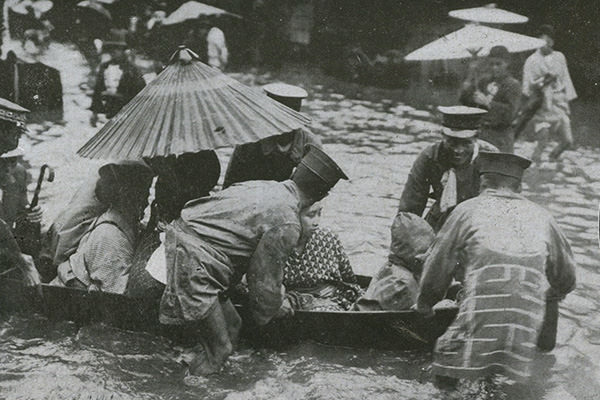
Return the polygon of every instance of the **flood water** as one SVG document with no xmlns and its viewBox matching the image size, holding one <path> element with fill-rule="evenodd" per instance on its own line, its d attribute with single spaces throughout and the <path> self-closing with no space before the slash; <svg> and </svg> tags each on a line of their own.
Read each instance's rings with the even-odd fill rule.
<svg viewBox="0 0 600 400">
<path fill-rule="evenodd" d="M 50 322 L 41 317 L 0 317 L 0 399 L 345 399 L 443 399 L 447 398 L 590 399 L 600 398 L 600 337 L 599 299 L 600 283 L 597 213 L 600 200 L 600 157 L 597 147 L 582 147 L 565 153 L 560 163 L 545 162 L 531 169 L 525 179 L 524 194 L 549 209 L 566 232 L 579 263 L 577 288 L 562 304 L 557 347 L 551 356 L 541 357 L 538 377 L 526 387 L 500 382 L 491 387 L 467 387 L 456 393 L 441 392 L 432 385 L 420 370 L 429 364 L 429 354 L 348 349 L 305 343 L 281 350 L 253 349 L 244 346 L 231 357 L 222 374 L 207 379 L 185 377 L 183 362 L 189 355 L 189 349 L 176 347 L 163 338 L 96 325 L 79 328 L 70 322 Z M 368 88 L 335 81 L 320 74 L 289 68 L 274 74 L 252 71 L 233 73 L 233 77 L 251 85 L 259 85 L 276 80 L 303 85 L 310 94 L 303 110 L 313 117 L 312 130 L 322 136 L 327 151 L 340 163 L 351 179 L 338 185 L 326 200 L 322 224 L 337 231 L 357 273 L 373 273 L 384 261 L 389 243 L 389 228 L 411 164 L 422 149 L 439 139 L 437 123 L 422 99 L 410 101 L 404 92 Z M 65 111 L 64 122 L 32 124 L 23 142 L 30 145 L 26 158 L 35 177 L 41 164 L 48 163 L 56 169 L 56 182 L 46 184 L 41 193 L 47 227 L 78 185 L 97 170 L 100 163 L 75 157 L 76 150 L 98 130 L 89 126 L 89 71 L 82 57 L 73 47 L 52 43 L 47 53 L 35 57 L 62 71 Z M 519 143 L 516 152 L 529 156 L 533 149 L 532 143 Z M 223 171 L 231 150 L 219 151 Z M 587 137 L 584 143 L 594 143 L 595 139 Z"/>
</svg>

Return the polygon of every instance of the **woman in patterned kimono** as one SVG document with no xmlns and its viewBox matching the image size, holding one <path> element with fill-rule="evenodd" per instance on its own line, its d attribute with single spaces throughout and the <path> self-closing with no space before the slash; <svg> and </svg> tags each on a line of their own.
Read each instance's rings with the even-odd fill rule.
<svg viewBox="0 0 600 400">
<path fill-rule="evenodd" d="M 318 224 L 323 206 L 316 202 L 313 206 L 303 211 L 300 215 L 302 234 L 297 246 L 286 261 L 284 268 L 284 278 L 283 282 L 287 292 L 286 295 L 294 309 L 313 310 L 348 310 L 361 293 L 348 258 L 337 235 L 328 229 L 320 227 Z"/>
</svg>

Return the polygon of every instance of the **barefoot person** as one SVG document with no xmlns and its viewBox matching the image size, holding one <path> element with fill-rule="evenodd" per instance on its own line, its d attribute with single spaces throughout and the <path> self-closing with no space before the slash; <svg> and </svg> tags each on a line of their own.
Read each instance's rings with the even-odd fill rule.
<svg viewBox="0 0 600 400">
<path fill-rule="evenodd" d="M 553 26 L 543 25 L 540 29 L 539 37 L 547 43 L 530 56 L 526 61 L 523 68 L 523 92 L 526 96 L 530 97 L 534 91 L 541 91 L 543 95 L 542 104 L 532 119 L 535 133 L 538 143 L 532 156 L 533 162 L 540 162 L 541 155 L 549 139 L 550 133 L 557 133 L 559 137 L 559 143 L 550 154 L 550 159 L 557 159 L 562 152 L 573 145 L 573 138 L 571 127 L 569 102 L 578 98 L 569 73 L 565 56 L 560 52 L 553 49 L 555 36 Z"/>
</svg>

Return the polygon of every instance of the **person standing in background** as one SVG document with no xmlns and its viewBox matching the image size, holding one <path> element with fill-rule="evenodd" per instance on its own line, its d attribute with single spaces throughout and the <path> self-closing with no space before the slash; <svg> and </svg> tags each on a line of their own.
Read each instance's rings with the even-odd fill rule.
<svg viewBox="0 0 600 400">
<path fill-rule="evenodd" d="M 98 114 L 105 113 L 107 120 L 116 115 L 121 109 L 126 104 L 145 87 L 145 82 L 141 73 L 135 65 L 131 52 L 127 53 L 127 43 L 126 41 L 127 31 L 123 30 L 111 30 L 111 39 L 103 43 L 103 51 L 110 53 L 110 59 L 100 65 L 92 98 L 92 102 L 90 109 L 93 113 L 89 123 L 95 127 L 98 120 Z"/>
<path fill-rule="evenodd" d="M 222 30 L 215 26 L 213 26 L 208 32 L 206 39 L 207 45 L 207 55 L 208 65 L 209 65 L 223 71 L 227 66 L 229 55 L 224 33 Z"/>
<path fill-rule="evenodd" d="M 464 89 L 461 98 L 461 102 L 466 105 L 474 103 L 478 108 L 479 106 L 489 111 L 482 119 L 478 137 L 494 145 L 502 152 L 513 153 L 515 136 L 511 124 L 518 108 L 521 92 L 521 84 L 511 76 L 509 71 L 510 61 L 510 54 L 505 46 L 493 46 L 490 51 L 486 63 L 489 69 L 489 75 L 483 85 L 483 90 L 468 84 Z"/>
<path fill-rule="evenodd" d="M 537 91 L 541 92 L 543 96 L 542 104 L 534 115 L 532 119 L 535 134 L 538 142 L 531 159 L 535 162 L 540 162 L 542 153 L 549 139 L 550 134 L 555 132 L 558 134 L 560 143 L 553 149 L 549 156 L 551 160 L 558 159 L 561 153 L 573 145 L 573 137 L 571 127 L 569 102 L 577 98 L 577 94 L 574 87 L 569 73 L 565 56 L 561 52 L 553 50 L 555 33 L 553 27 L 549 25 L 541 25 L 538 36 L 547 43 L 530 56 L 526 61 L 523 68 L 523 94 L 529 98 Z"/>
</svg>

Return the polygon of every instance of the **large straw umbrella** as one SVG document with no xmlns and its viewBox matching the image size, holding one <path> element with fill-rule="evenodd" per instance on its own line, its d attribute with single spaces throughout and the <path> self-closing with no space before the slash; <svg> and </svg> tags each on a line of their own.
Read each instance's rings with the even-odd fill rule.
<svg viewBox="0 0 600 400">
<path fill-rule="evenodd" d="M 90 158 L 113 159 L 136 159 L 175 155 L 232 146 L 256 141 L 264 138 L 289 132 L 309 124 L 310 118 L 271 99 L 259 90 L 245 86 L 214 68 L 208 66 L 199 61 L 197 55 L 183 46 L 172 57 L 169 65 L 78 151 L 79 155 Z"/>
</svg>

